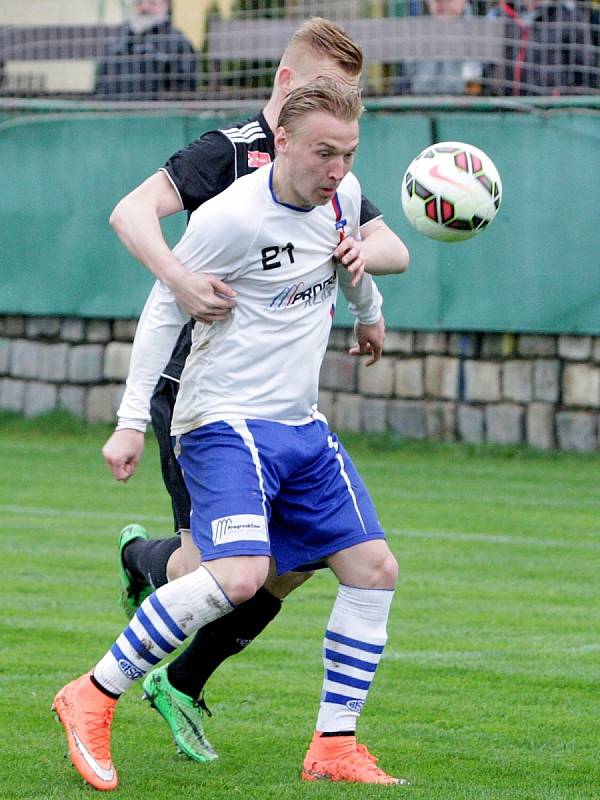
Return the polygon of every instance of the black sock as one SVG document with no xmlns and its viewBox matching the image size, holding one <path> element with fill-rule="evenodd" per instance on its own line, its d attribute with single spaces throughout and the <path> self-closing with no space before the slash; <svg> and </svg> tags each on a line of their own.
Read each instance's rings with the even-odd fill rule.
<svg viewBox="0 0 600 800">
<path fill-rule="evenodd" d="M 187 695 L 195 699 L 199 698 L 206 682 L 210 676 L 225 659 L 240 652 L 262 631 L 281 609 L 282 602 L 262 587 L 253 597 L 226 615 L 200 629 L 187 647 L 168 667 L 168 679 L 172 686 Z"/>
<path fill-rule="evenodd" d="M 90 675 L 90 679 L 93 684 L 97 689 L 110 698 L 118 700 L 121 695 L 112 692 L 105 688 L 95 677 L 92 672 Z"/>
<path fill-rule="evenodd" d="M 126 568 L 134 578 L 149 583 L 156 589 L 167 583 L 167 577 L 166 570 L 168 561 L 173 552 L 179 548 L 181 544 L 180 536 L 175 536 L 168 539 L 154 539 L 148 540 L 137 538 L 131 541 L 125 548 L 123 552 L 123 560 Z"/>
</svg>

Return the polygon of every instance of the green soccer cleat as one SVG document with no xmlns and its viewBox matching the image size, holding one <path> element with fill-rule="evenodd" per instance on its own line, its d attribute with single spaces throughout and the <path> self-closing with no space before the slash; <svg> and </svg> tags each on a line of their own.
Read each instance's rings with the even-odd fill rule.
<svg viewBox="0 0 600 800">
<path fill-rule="evenodd" d="M 217 759 L 218 755 L 205 736 L 203 726 L 203 718 L 206 707 L 203 700 L 197 701 L 173 687 L 168 680 L 167 665 L 163 665 L 152 672 L 143 680 L 144 699 L 149 700 L 151 706 L 157 710 L 169 726 L 178 750 L 193 760 L 200 763 L 207 763 Z"/>
<path fill-rule="evenodd" d="M 149 539 L 148 533 L 144 527 L 135 523 L 127 526 L 120 532 L 118 540 L 119 568 L 120 584 L 121 582 L 120 604 L 128 619 L 132 618 L 140 605 L 153 591 L 152 586 L 142 579 L 135 579 L 124 566 L 123 555 L 124 548 L 134 539 L 141 538 L 145 540 Z"/>
</svg>

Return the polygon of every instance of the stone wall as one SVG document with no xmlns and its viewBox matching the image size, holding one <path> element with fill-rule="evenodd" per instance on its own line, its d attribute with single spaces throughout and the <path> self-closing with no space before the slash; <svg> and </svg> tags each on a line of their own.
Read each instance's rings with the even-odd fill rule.
<svg viewBox="0 0 600 800">
<path fill-rule="evenodd" d="M 0 409 L 22 412 L 27 416 L 35 416 L 57 408 L 63 408 L 90 421 L 109 422 L 114 420 L 126 377 L 136 321 L 126 320 L 85 320 L 74 318 L 0 316 Z"/>
<path fill-rule="evenodd" d="M 445 441 L 490 442 L 505 444 L 525 443 L 540 449 L 556 448 L 583 451 L 600 450 L 599 414 L 600 404 L 600 337 L 459 333 L 388 332 L 383 360 L 370 367 L 347 353 L 351 338 L 350 330 L 334 329 L 321 374 L 320 406 L 334 429 L 375 432 L 392 431 L 406 437 Z M 0 316 L 0 407 L 33 416 L 55 408 L 64 408 L 91 421 L 113 421 L 123 388 L 136 322 L 131 320 L 94 320 Z"/>
</svg>

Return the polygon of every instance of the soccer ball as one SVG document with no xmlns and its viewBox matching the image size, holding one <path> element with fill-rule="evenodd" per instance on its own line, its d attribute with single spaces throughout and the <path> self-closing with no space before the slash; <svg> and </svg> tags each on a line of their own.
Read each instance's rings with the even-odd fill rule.
<svg viewBox="0 0 600 800">
<path fill-rule="evenodd" d="M 500 206 L 502 195 L 501 179 L 493 162 L 484 152 L 472 145 L 459 142 L 441 142 L 427 147 L 409 165 L 402 182 L 402 205 L 409 222 L 419 232 L 431 238 L 447 242 L 462 241 L 473 237 L 482 231 L 495 217 Z"/>
</svg>

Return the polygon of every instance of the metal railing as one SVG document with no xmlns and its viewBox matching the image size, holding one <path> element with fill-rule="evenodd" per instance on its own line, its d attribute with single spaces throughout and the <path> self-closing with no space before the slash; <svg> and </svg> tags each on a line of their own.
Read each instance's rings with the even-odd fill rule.
<svg viewBox="0 0 600 800">
<path fill-rule="evenodd" d="M 97 0 L 79 0 L 78 6 L 87 8 L 86 25 L 78 21 L 44 24 L 32 14 L 37 24 L 17 23 L 0 26 L 0 97 L 27 97 L 68 98 L 110 102 L 167 101 L 220 102 L 264 99 L 269 93 L 279 57 L 292 32 L 304 18 L 318 14 L 337 20 L 364 49 L 363 89 L 366 98 L 389 97 L 479 96 L 516 97 L 595 95 L 600 93 L 600 2 L 596 0 L 530 1 L 513 4 L 453 0 L 449 5 L 463 13 L 439 16 L 432 12 L 441 7 L 440 0 L 335 0 L 258 0 L 228 4 L 229 17 L 213 11 L 205 20 L 201 47 L 193 48 L 191 32 L 179 30 L 172 22 L 136 34 L 125 20 L 108 24 Z M 20 8 L 39 5 L 21 0 Z M 62 0 L 54 0 L 54 7 L 60 8 Z M 0 0 L 0 13 L 8 0 Z"/>
</svg>

